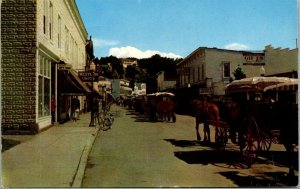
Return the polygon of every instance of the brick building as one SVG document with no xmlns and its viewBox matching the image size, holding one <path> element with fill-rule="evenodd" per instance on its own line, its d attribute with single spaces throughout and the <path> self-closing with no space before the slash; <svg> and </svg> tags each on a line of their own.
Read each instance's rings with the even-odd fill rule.
<svg viewBox="0 0 300 189">
<path fill-rule="evenodd" d="M 27 131 L 35 133 L 51 125 L 51 97 L 53 97 L 56 106 L 55 110 L 54 121 L 62 120 L 67 117 L 71 95 L 84 96 L 89 91 L 78 77 L 75 70 L 80 69 L 84 69 L 86 62 L 86 49 L 87 33 L 74 0 L 3 0 L 1 6 L 1 39 L 2 43 L 1 72 L 1 81 L 2 131 Z"/>
</svg>

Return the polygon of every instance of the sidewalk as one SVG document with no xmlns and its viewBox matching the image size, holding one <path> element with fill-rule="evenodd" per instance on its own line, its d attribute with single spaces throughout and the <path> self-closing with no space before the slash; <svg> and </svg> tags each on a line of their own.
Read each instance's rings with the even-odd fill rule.
<svg viewBox="0 0 300 189">
<path fill-rule="evenodd" d="M 63 124 L 57 125 L 45 131 L 33 136 L 29 140 L 27 134 L 27 140 L 2 153 L 2 177 L 1 186 L 13 188 L 20 187 L 81 187 L 81 182 L 83 178 L 85 167 L 89 152 L 98 133 L 98 127 L 89 127 L 90 119 L 90 113 L 80 114 L 80 119 L 76 122 L 69 121 Z"/>
</svg>

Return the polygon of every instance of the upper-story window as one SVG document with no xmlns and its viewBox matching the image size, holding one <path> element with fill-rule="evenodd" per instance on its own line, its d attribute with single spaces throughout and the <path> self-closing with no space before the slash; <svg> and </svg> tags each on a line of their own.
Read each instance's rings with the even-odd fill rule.
<svg viewBox="0 0 300 189">
<path fill-rule="evenodd" d="M 69 31 L 67 27 L 65 27 L 65 51 L 66 55 L 69 55 Z"/>
<path fill-rule="evenodd" d="M 48 12 L 47 5 L 47 0 L 44 0 L 44 5 L 43 20 L 43 33 L 46 34 L 47 30 L 47 10 Z"/>
<path fill-rule="evenodd" d="M 58 34 L 57 32 L 58 36 L 58 48 L 61 48 L 61 18 L 59 14 L 58 16 Z"/>
<path fill-rule="evenodd" d="M 225 78 L 229 78 L 230 76 L 230 62 L 223 62 L 223 77 Z"/>
<path fill-rule="evenodd" d="M 49 36 L 51 40 L 53 37 L 53 5 L 50 1 L 49 8 Z"/>
</svg>

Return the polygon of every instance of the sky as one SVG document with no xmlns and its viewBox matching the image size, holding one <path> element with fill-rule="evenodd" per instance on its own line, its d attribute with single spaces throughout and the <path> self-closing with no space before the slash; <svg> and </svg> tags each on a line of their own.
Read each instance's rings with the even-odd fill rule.
<svg viewBox="0 0 300 189">
<path fill-rule="evenodd" d="M 79 11 L 89 36 L 92 36 L 94 47 L 94 55 L 99 58 L 112 55 L 121 58 L 129 57 L 144 58 L 148 58 L 155 54 L 171 58 L 184 58 L 198 48 L 203 47 L 237 50 L 264 50 L 265 46 L 271 45 L 275 48 L 279 47 L 292 49 L 296 48 L 296 40 L 298 36 L 298 5 L 297 0 L 76 0 Z"/>
</svg>

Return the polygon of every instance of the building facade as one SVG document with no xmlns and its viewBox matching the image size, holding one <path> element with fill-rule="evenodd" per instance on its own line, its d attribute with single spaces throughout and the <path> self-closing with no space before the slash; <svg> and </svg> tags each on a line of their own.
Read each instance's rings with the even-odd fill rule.
<svg viewBox="0 0 300 189">
<path fill-rule="evenodd" d="M 265 53 L 265 59 L 266 63 L 265 68 L 266 75 L 279 75 L 296 78 L 298 74 L 298 48 L 293 49 L 285 48 L 283 49 L 279 47 L 280 48 L 275 48 L 270 45 L 266 46 L 264 51 Z"/>
<path fill-rule="evenodd" d="M 178 81 L 178 87 L 192 87 L 197 88 L 197 93 L 220 95 L 225 95 L 225 86 L 230 82 L 235 79 L 233 73 L 238 67 L 245 73 L 246 77 L 260 76 L 261 74 L 268 75 L 272 75 L 278 73 L 297 71 L 298 61 L 297 52 L 298 54 L 298 49 L 291 50 L 285 49 L 275 49 L 269 45 L 262 51 L 239 51 L 223 49 L 202 47 L 197 49 L 177 64 L 177 71 L 179 76 Z M 263 69 L 265 73 L 261 73 Z"/>
<path fill-rule="evenodd" d="M 232 73 L 236 68 L 240 67 L 246 73 L 247 77 L 251 77 L 256 75 L 259 71 L 261 66 L 264 65 L 264 52 L 251 52 L 237 51 L 221 49 L 214 48 L 200 47 L 193 52 L 177 64 L 177 70 L 179 77 L 179 87 L 186 87 L 197 86 L 207 93 L 211 93 L 215 95 L 224 95 L 224 88 L 234 77 Z M 251 62 L 247 59 L 252 59 L 252 58 L 256 61 Z M 259 56 L 259 59 L 255 59 Z"/>
<path fill-rule="evenodd" d="M 60 112 L 63 113 L 68 106 L 69 108 L 70 91 L 74 94 L 84 94 L 88 92 L 84 85 L 77 76 L 75 69 L 83 69 L 86 63 L 86 53 L 85 48 L 87 37 L 87 33 L 74 0 L 3 0 L 1 6 L 1 37 L 2 45 L 1 70 L 2 74 L 1 78 L 2 92 L 1 96 L 2 108 L 2 130 L 27 131 L 35 133 L 51 125 L 53 120 L 51 116 L 51 110 L 55 109 L 54 122 L 59 119 Z M 72 86 L 69 90 L 61 91 L 65 86 Z M 52 97 L 55 103 L 50 102 Z"/>
<path fill-rule="evenodd" d="M 128 80 L 124 79 L 112 79 L 111 81 L 112 91 L 111 93 L 114 99 L 117 99 L 121 97 L 122 96 L 131 95 L 132 91 L 132 90 L 129 86 L 130 82 Z"/>
<path fill-rule="evenodd" d="M 138 64 L 136 59 L 132 58 L 123 58 L 122 61 L 122 63 L 125 70 L 127 67 L 128 66 L 132 66 L 136 65 L 137 67 Z"/>
<path fill-rule="evenodd" d="M 176 85 L 176 81 L 177 83 L 176 79 L 168 78 L 165 77 L 165 72 L 163 71 L 161 71 L 156 74 L 157 80 L 157 89 L 158 91 L 162 91 L 174 88 Z"/>
</svg>

